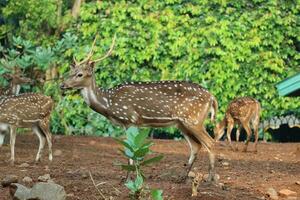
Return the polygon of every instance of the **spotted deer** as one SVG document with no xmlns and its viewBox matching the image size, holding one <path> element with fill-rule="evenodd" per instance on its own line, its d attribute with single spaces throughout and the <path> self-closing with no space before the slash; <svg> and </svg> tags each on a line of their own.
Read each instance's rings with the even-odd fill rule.
<svg viewBox="0 0 300 200">
<path fill-rule="evenodd" d="M 30 84 L 34 82 L 29 78 L 23 76 L 20 69 L 16 67 L 14 69 L 4 65 L 5 68 L 10 71 L 14 71 L 13 72 L 11 75 L 10 73 L 6 73 L 2 75 L 5 79 L 9 80 L 9 85 L 6 87 L 0 88 L 0 97 L 5 96 L 14 95 L 18 95 L 20 91 L 21 85 L 26 84 Z M 0 122 L 0 146 L 7 141 L 5 136 L 5 133 L 9 132 L 9 126 L 6 124 Z"/>
<path fill-rule="evenodd" d="M 234 148 L 231 142 L 231 132 L 234 126 L 234 124 L 238 124 L 238 128 L 236 132 L 236 141 L 239 141 L 240 131 L 243 126 L 246 131 L 247 137 L 243 151 L 247 151 L 248 144 L 250 140 L 251 134 L 251 130 L 250 123 L 254 129 L 255 141 L 255 151 L 257 151 L 258 134 L 258 130 L 260 117 L 260 113 L 261 107 L 259 102 L 255 99 L 251 97 L 240 97 L 242 98 L 237 98 L 232 101 L 229 105 L 226 111 L 225 116 L 223 120 L 216 124 L 216 126 L 214 130 L 215 138 L 218 141 L 222 137 L 224 133 L 224 129 L 227 128 L 227 139 L 232 150 L 237 150 L 237 148 Z"/>
<path fill-rule="evenodd" d="M 214 146 L 214 141 L 206 131 L 204 125 L 204 121 L 207 117 L 211 109 L 211 119 L 213 120 L 218 107 L 216 99 L 204 88 L 197 84 L 184 81 L 168 81 L 146 82 L 134 82 L 122 84 L 113 88 L 109 89 L 98 88 L 96 84 L 94 70 L 95 63 L 100 61 L 109 56 L 112 52 L 115 41 L 115 36 L 108 52 L 102 57 L 92 61 L 93 50 L 95 43 L 95 39 L 89 53 L 86 59 L 80 62 L 75 61 L 75 65 L 71 69 L 69 77 L 61 84 L 61 89 L 79 89 L 85 101 L 90 108 L 104 116 L 112 122 L 125 128 L 132 126 L 141 127 L 161 127 L 176 126 L 181 130 L 190 147 L 190 155 L 187 167 L 187 173 L 191 169 L 201 145 L 208 151 L 209 159 L 209 181 L 216 181 L 215 176 L 214 162 L 215 158 L 213 150 Z"/>
<path fill-rule="evenodd" d="M 35 160 L 36 162 L 40 161 L 42 152 L 45 145 L 45 141 L 47 140 L 49 151 L 49 160 L 52 161 L 52 148 L 51 133 L 49 129 L 49 124 L 50 116 L 53 106 L 53 102 L 51 98 L 47 96 L 41 94 L 27 93 L 18 95 L 4 96 L 0 97 L 0 122 L 11 127 L 10 134 L 11 157 L 10 160 L 13 165 L 15 158 L 15 151 L 14 151 L 16 136 L 16 128 L 32 128 L 34 132 L 39 138 L 39 147 L 37 155 Z"/>
</svg>

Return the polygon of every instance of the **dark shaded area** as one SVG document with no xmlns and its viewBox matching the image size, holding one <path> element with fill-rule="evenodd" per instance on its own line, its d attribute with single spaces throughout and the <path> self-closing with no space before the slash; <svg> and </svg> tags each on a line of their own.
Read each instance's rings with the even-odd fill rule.
<svg viewBox="0 0 300 200">
<path fill-rule="evenodd" d="M 300 89 L 299 89 L 297 90 L 296 90 L 293 92 L 285 96 L 292 97 L 299 97 L 300 95 Z"/>
<path fill-rule="evenodd" d="M 274 129 L 268 129 L 268 132 L 271 133 L 272 137 L 272 140 L 278 142 L 300 142 L 300 128 L 297 127 L 291 128 L 286 124 L 279 127 L 281 128 L 278 129 L 272 130 Z"/>
</svg>

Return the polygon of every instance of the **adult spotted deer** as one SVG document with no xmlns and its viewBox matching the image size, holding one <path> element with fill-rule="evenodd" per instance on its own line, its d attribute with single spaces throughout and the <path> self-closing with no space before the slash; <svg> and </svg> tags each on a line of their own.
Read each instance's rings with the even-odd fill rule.
<svg viewBox="0 0 300 200">
<path fill-rule="evenodd" d="M 53 106 L 53 102 L 51 98 L 47 96 L 40 94 L 28 93 L 24 93 L 24 94 L 8 96 L 4 97 L 0 97 L 0 122 L 7 125 L 11 127 L 10 135 L 11 155 L 11 163 L 13 164 L 15 160 L 15 153 L 14 149 L 16 136 L 16 128 L 32 128 L 34 132 L 39 138 L 39 147 L 38 152 L 36 156 L 36 161 L 40 161 L 41 157 L 42 151 L 45 145 L 45 141 L 47 140 L 49 151 L 49 160 L 52 161 L 52 147 L 51 134 L 49 128 L 49 124 L 50 116 Z"/>
<path fill-rule="evenodd" d="M 260 117 L 260 113 L 261 107 L 259 102 L 255 99 L 251 97 L 240 97 L 242 98 L 237 98 L 232 101 L 229 105 L 226 111 L 224 119 L 221 122 L 217 123 L 215 129 L 214 128 L 215 139 L 218 140 L 224 135 L 224 130 L 227 126 L 227 137 L 230 147 L 234 150 L 238 150 L 233 147 L 231 140 L 231 132 L 234 126 L 234 124 L 238 124 L 238 128 L 236 134 L 236 141 L 239 141 L 240 131 L 243 126 L 246 131 L 247 139 L 243 151 L 247 151 L 248 144 L 250 140 L 251 134 L 251 130 L 250 125 L 251 123 L 254 130 L 255 140 L 255 151 L 257 151 L 258 134 L 258 130 Z"/>
<path fill-rule="evenodd" d="M 199 150 L 202 145 L 208 151 L 209 159 L 209 181 L 216 181 L 214 166 L 214 161 L 215 157 L 213 151 L 214 141 L 206 131 L 204 126 L 204 122 L 210 110 L 212 110 L 211 119 L 215 119 L 215 114 L 217 110 L 217 100 L 206 89 L 197 84 L 183 81 L 168 81 L 148 82 L 126 83 L 110 89 L 97 88 L 94 73 L 94 69 L 95 63 L 100 61 L 109 56 L 112 52 L 115 41 L 115 36 L 108 52 L 102 57 L 95 60 L 91 60 L 93 53 L 93 48 L 95 44 L 95 39 L 91 49 L 86 59 L 80 62 L 75 61 L 75 66 L 72 66 L 70 75 L 61 85 L 61 89 L 79 89 L 85 101 L 90 108 L 104 116 L 114 123 L 125 128 L 130 126 L 145 127 L 161 127 L 176 126 L 181 130 L 190 147 L 190 156 L 186 171 L 190 171 Z"/>
<path fill-rule="evenodd" d="M 4 65 L 5 68 L 10 71 L 14 71 L 13 72 L 12 74 L 8 73 L 3 74 L 3 77 L 8 80 L 9 80 L 10 84 L 6 87 L 0 88 L 0 97 L 12 95 L 18 95 L 20 91 L 21 85 L 30 83 L 34 82 L 31 79 L 23 76 L 19 68 L 15 67 L 14 69 L 12 68 L 7 67 L 9 66 Z M 5 133 L 9 132 L 9 126 L 6 124 L 0 122 L 0 147 L 3 143 L 4 142 L 4 144 L 6 140 L 4 141 L 5 136 Z"/>
</svg>

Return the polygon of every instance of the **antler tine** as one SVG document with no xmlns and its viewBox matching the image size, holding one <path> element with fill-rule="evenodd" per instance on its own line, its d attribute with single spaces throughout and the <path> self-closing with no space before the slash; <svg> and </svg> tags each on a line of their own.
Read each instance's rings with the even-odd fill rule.
<svg viewBox="0 0 300 200">
<path fill-rule="evenodd" d="M 78 62 L 75 57 L 76 56 L 73 56 L 73 60 L 76 66 L 77 64 L 78 66 Z"/>
<path fill-rule="evenodd" d="M 105 59 L 106 58 L 111 55 L 112 51 L 114 47 L 116 38 L 116 34 L 114 34 L 113 40 L 109 50 L 105 55 L 100 58 L 98 58 L 98 59 L 91 61 L 95 63 Z"/>
<path fill-rule="evenodd" d="M 87 58 L 83 60 L 78 63 L 76 63 L 76 65 L 80 65 L 84 63 L 89 61 L 93 55 L 94 48 L 97 38 L 98 35 L 96 35 L 94 40 L 90 51 L 87 56 Z"/>
</svg>

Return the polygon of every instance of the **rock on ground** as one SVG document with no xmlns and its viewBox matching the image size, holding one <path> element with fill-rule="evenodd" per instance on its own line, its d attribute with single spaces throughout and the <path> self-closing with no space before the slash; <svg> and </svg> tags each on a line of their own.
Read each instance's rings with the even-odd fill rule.
<svg viewBox="0 0 300 200">
<path fill-rule="evenodd" d="M 279 191 L 279 195 L 283 197 L 288 197 L 293 196 L 291 197 L 297 196 L 297 193 L 288 189 L 283 189 Z"/>
<path fill-rule="evenodd" d="M 32 183 L 33 182 L 32 178 L 31 178 L 27 176 L 25 177 L 21 180 L 25 183 Z"/>
<path fill-rule="evenodd" d="M 32 199 L 47 200 L 64 200 L 66 199 L 66 195 L 65 191 L 63 187 L 57 184 L 53 183 L 43 183 L 41 182 L 36 184 L 30 189 L 20 184 L 13 184 L 12 186 L 13 188 L 11 194 L 12 195 L 14 200 L 28 200 Z"/>
<path fill-rule="evenodd" d="M 15 175 L 7 175 L 6 178 L 5 176 L 1 182 L 1 185 L 4 187 L 6 187 L 12 184 L 13 183 L 18 183 L 18 177 Z"/>
<path fill-rule="evenodd" d="M 46 174 L 42 176 L 40 176 L 38 177 L 38 181 L 42 182 L 46 182 L 51 179 L 50 174 Z"/>
<path fill-rule="evenodd" d="M 277 191 L 273 188 L 268 188 L 267 193 L 267 194 L 270 198 L 270 199 L 274 200 L 278 200 L 279 199 Z"/>
</svg>

